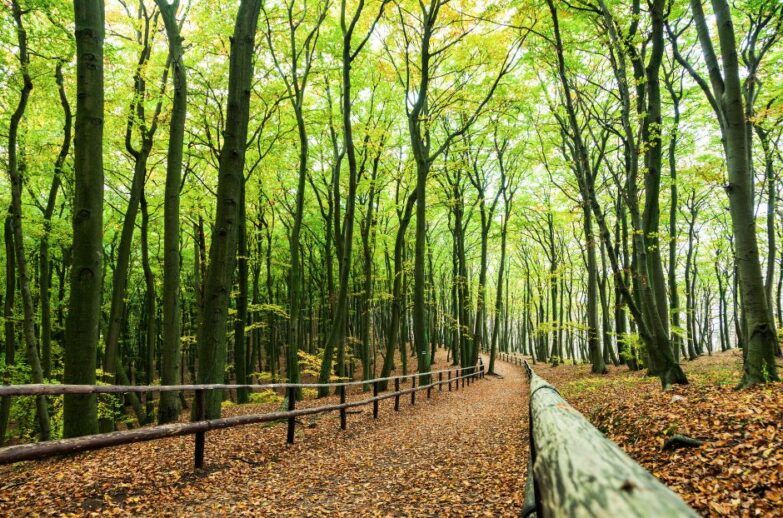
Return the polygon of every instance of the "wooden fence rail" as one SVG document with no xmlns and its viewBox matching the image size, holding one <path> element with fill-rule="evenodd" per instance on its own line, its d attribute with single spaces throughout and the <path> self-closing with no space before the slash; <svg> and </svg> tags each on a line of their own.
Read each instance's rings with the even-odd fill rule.
<svg viewBox="0 0 783 518">
<path fill-rule="evenodd" d="M 693 517 L 698 516 L 682 499 L 631 458 L 618 446 L 607 438 L 561 397 L 556 388 L 534 373 L 526 360 L 524 364 L 530 383 L 530 458 L 523 516 L 547 517 L 552 516 Z"/>
<path fill-rule="evenodd" d="M 499 352 L 497 356 L 499 360 L 519 366 L 523 366 L 525 361 L 525 357 L 520 353 L 513 352 L 511 353 Z"/>
<path fill-rule="evenodd" d="M 373 418 L 378 418 L 378 401 L 395 397 L 395 411 L 399 409 L 399 399 L 401 395 L 411 394 L 411 404 L 415 405 L 415 393 L 426 389 L 428 399 L 436 386 L 440 392 L 446 383 L 451 391 L 453 382 L 458 390 L 460 381 L 469 383 L 472 379 L 484 377 L 484 364 L 474 366 L 463 367 L 362 381 L 321 384 L 294 384 L 286 383 L 255 385 L 219 385 L 131 386 L 96 385 L 8 385 L 0 387 L 0 396 L 23 396 L 104 393 L 194 391 L 197 419 L 191 422 L 167 424 L 128 430 L 0 448 L 0 465 L 23 461 L 41 459 L 58 455 L 105 448 L 120 445 L 185 435 L 195 435 L 194 464 L 196 468 L 203 468 L 205 436 L 207 431 L 265 422 L 287 421 L 287 443 L 294 443 L 296 417 L 339 411 L 341 429 L 346 429 L 346 409 L 373 404 Z M 206 390 L 245 388 L 252 390 L 275 389 L 285 389 L 288 401 L 287 411 L 237 416 L 207 420 L 203 413 Z M 312 388 L 326 386 L 339 389 L 340 403 L 296 409 L 295 391 L 299 388 Z M 373 397 L 355 401 L 346 401 L 346 387 L 365 384 L 373 386 Z M 394 380 L 395 391 L 379 394 L 378 389 L 380 381 Z M 400 380 L 412 379 L 412 388 L 400 389 Z M 417 378 L 426 378 L 430 383 L 416 384 Z"/>
</svg>

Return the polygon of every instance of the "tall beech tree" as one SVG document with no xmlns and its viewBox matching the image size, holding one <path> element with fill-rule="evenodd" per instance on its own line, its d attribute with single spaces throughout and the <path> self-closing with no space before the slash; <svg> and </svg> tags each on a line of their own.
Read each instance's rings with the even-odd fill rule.
<svg viewBox="0 0 783 518">
<path fill-rule="evenodd" d="M 690 7 L 708 73 L 709 82 L 678 52 L 675 40 L 673 44 L 678 62 L 686 68 L 705 94 L 718 120 L 726 156 L 728 183 L 725 189 L 728 195 L 735 248 L 742 307 L 745 322 L 743 332 L 746 349 L 742 387 L 779 379 L 775 362 L 776 333 L 765 291 L 754 219 L 752 180 L 747 124 L 743 101 L 742 86 L 739 76 L 739 57 L 730 7 L 726 0 L 714 0 L 713 13 L 716 21 L 721 61 L 718 61 L 701 0 L 690 0 Z"/>
<path fill-rule="evenodd" d="M 167 160 L 167 170 L 165 186 L 164 231 L 163 315 L 163 346 L 161 380 L 162 385 L 172 385 L 178 382 L 180 367 L 181 314 L 180 309 L 180 197 L 182 178 L 183 149 L 187 108 L 187 75 L 184 61 L 182 39 L 176 17 L 179 6 L 179 0 L 169 3 L 165 0 L 155 0 L 161 13 L 168 39 L 169 59 L 172 68 L 173 90 Z M 179 399 L 173 392 L 161 392 L 158 422 L 163 423 L 176 421 L 180 410 Z"/>
<path fill-rule="evenodd" d="M 340 6 L 340 28 L 342 35 L 342 61 L 341 74 L 342 78 L 341 103 L 344 153 L 347 159 L 349 177 L 345 208 L 344 222 L 341 227 L 335 227 L 340 231 L 338 237 L 338 251 L 342 253 L 339 263 L 339 289 L 337 297 L 337 304 L 331 330 L 327 339 L 319 379 L 319 383 L 327 383 L 329 379 L 333 352 L 336 346 L 340 347 L 339 362 L 339 375 L 344 376 L 344 343 L 346 334 L 349 286 L 351 282 L 349 273 L 352 267 L 353 235 L 359 168 L 353 134 L 351 72 L 352 64 L 368 41 L 389 0 L 383 0 L 368 31 L 361 38 L 354 49 L 354 33 L 365 6 L 364 0 L 360 0 L 353 13 L 347 11 L 346 0 L 342 0 Z M 364 376 L 369 377 L 369 358 L 362 358 Z M 339 174 L 334 179 L 336 192 L 339 193 Z M 327 388 L 319 388 L 319 395 L 325 396 Z M 339 197 L 337 209 L 339 214 Z"/>
<path fill-rule="evenodd" d="M 637 242 L 636 249 L 641 267 L 647 270 L 641 291 L 641 305 L 643 311 L 621 279 L 621 272 L 614 247 L 609 241 L 611 236 L 604 213 L 597 200 L 595 193 L 594 180 L 590 180 L 591 165 L 581 133 L 567 75 L 557 13 L 553 0 L 547 0 L 553 22 L 556 52 L 558 57 L 558 73 L 564 94 L 567 117 L 574 149 L 575 169 L 589 173 L 590 177 L 582 173 L 579 180 L 580 187 L 598 221 L 602 239 L 605 243 L 615 277 L 615 282 L 622 287 L 622 291 L 648 349 L 650 356 L 654 361 L 654 372 L 658 374 L 664 387 L 677 383 L 687 383 L 687 379 L 679 365 L 674 360 L 669 334 L 657 306 L 659 302 L 650 285 L 658 284 L 650 273 L 654 260 L 647 260 L 647 247 L 643 232 L 636 232 Z M 653 39 L 657 49 L 651 57 L 652 62 L 648 66 L 648 79 L 656 81 L 663 49 L 663 5 L 657 2 L 654 6 L 653 25 Z M 657 189 L 660 171 L 650 171 L 651 167 L 660 167 L 660 152 L 647 149 L 646 159 L 648 188 Z M 660 98 L 658 93 L 658 100 L 651 108 L 659 111 L 647 114 L 644 124 L 649 125 L 659 116 Z M 635 194 L 629 194 L 628 199 L 634 198 Z M 651 146 L 661 146 L 652 142 Z M 651 197 L 652 192 L 645 195 Z M 635 180 L 628 183 L 634 184 Z"/>
<path fill-rule="evenodd" d="M 103 158 L 104 92 L 103 46 L 104 34 L 104 0 L 74 0 L 77 77 L 77 85 L 74 147 L 73 244 L 71 254 L 70 297 L 65 335 L 64 373 L 63 382 L 71 384 L 94 384 L 96 380 L 96 357 L 99 334 L 101 291 L 100 284 L 103 278 L 103 219 L 104 183 Z M 63 434 L 68 438 L 97 432 L 96 395 L 65 395 L 64 400 Z"/>
<path fill-rule="evenodd" d="M 23 311 L 22 327 L 24 340 L 26 346 L 28 363 L 31 369 L 31 376 L 34 383 L 43 383 L 43 373 L 38 350 L 38 341 L 35 329 L 35 317 L 30 277 L 24 247 L 24 238 L 22 204 L 22 186 L 23 182 L 18 151 L 18 141 L 19 127 L 25 112 L 33 86 L 29 68 L 30 63 L 26 32 L 23 21 L 23 12 L 17 0 L 11 2 L 12 13 L 16 26 L 22 82 L 18 104 L 11 117 L 8 134 L 8 173 L 11 184 L 11 223 L 15 261 L 22 301 Z M 49 440 L 50 430 L 48 406 L 45 396 L 36 396 L 36 411 L 40 436 L 42 440 Z"/>
<path fill-rule="evenodd" d="M 199 383 L 223 383 L 225 375 L 224 370 L 226 362 L 226 326 L 228 315 L 228 304 L 236 260 L 236 247 L 238 234 L 239 200 L 243 181 L 254 63 L 255 36 L 261 6 L 258 0 L 242 0 L 237 11 L 231 46 L 226 107 L 226 121 L 219 161 L 216 213 L 214 227 L 204 281 L 204 295 L 203 314 L 199 323 L 199 364 L 197 379 Z M 220 410 L 223 397 L 220 390 L 211 391 L 206 401 L 206 417 L 210 419 L 220 417 Z"/>
<path fill-rule="evenodd" d="M 283 4 L 284 38 L 288 43 L 287 54 L 280 54 L 274 44 L 272 23 L 269 13 L 265 12 L 266 29 L 265 34 L 275 66 L 284 82 L 289 99 L 295 115 L 299 149 L 298 162 L 298 176 L 289 242 L 290 261 L 289 280 L 289 318 L 286 362 L 288 382 L 299 383 L 299 362 L 298 351 L 301 345 L 302 295 L 304 274 L 300 250 L 301 242 L 309 152 L 309 142 L 304 112 L 305 97 L 314 59 L 321 26 L 326 16 L 330 4 L 327 0 L 320 5 L 309 30 L 302 24 L 313 16 L 313 11 L 305 8 L 298 10 L 295 0 Z M 301 393 L 297 390 L 297 397 L 301 397 Z"/>
</svg>

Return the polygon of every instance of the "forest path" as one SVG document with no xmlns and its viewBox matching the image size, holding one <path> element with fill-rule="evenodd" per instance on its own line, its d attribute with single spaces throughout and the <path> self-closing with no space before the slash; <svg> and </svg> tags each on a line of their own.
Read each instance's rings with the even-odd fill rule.
<svg viewBox="0 0 783 518">
<path fill-rule="evenodd" d="M 339 433 L 336 417 L 323 418 L 316 429 L 332 438 L 314 445 L 310 437 L 301 438 L 274 462 L 252 467 L 245 465 L 241 475 L 230 476 L 234 483 L 227 485 L 219 483 L 225 474 L 215 473 L 216 479 L 205 478 L 187 491 L 189 498 L 176 501 L 175 514 L 247 513 L 283 516 L 517 516 L 522 506 L 524 479 L 527 462 L 527 401 L 522 369 L 497 361 L 498 377 L 489 376 L 460 391 L 435 393 L 429 401 L 423 392 L 418 394 L 415 407 L 403 398 L 398 414 L 393 411 L 393 399 L 381 403 L 379 420 L 372 420 L 370 411 L 358 416 L 349 416 L 348 431 Z"/>
<path fill-rule="evenodd" d="M 399 413 L 393 410 L 394 399 L 380 401 L 379 419 L 373 419 L 370 405 L 348 415 L 347 431 L 341 431 L 337 412 L 304 419 L 296 429 L 296 443 L 285 445 L 285 424 L 244 426 L 206 433 L 205 471 L 192 472 L 193 437 L 175 437 L 0 468 L 0 516 L 47 515 L 196 516 L 518 516 L 522 506 L 525 471 L 527 467 L 527 386 L 522 368 L 497 361 L 498 377 L 487 376 L 458 391 L 434 390 L 429 400 L 425 390 L 417 393 L 415 407 L 408 396 L 401 397 Z M 226 412 L 270 412 L 277 406 L 233 405 Z M 310 406 L 337 402 L 336 395 L 325 399 L 307 401 Z M 436 368 L 448 366 L 444 353 Z M 368 397 L 354 393 L 350 400 Z"/>
</svg>

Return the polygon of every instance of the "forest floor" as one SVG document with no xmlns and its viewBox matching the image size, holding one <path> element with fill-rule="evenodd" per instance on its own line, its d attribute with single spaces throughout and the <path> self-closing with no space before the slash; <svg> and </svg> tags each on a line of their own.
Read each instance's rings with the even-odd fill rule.
<svg viewBox="0 0 783 518">
<path fill-rule="evenodd" d="M 347 430 L 340 432 L 338 414 L 327 414 L 298 426 L 295 445 L 285 445 L 285 426 L 252 425 L 207 433 L 204 471 L 192 472 L 193 437 L 174 438 L 0 468 L 0 515 L 70 514 L 135 515 L 375 516 L 517 516 L 521 510 L 527 458 L 525 378 L 521 368 L 498 362 L 498 377 L 489 376 L 455 392 L 433 390 L 430 400 L 424 391 L 417 393 L 415 407 L 404 395 L 398 412 L 393 411 L 393 398 L 381 402 L 379 419 L 372 419 L 372 407 L 361 407 L 360 414 L 349 414 Z M 261 411 L 259 405 L 232 406 L 223 413 Z M 446 368 L 445 357 L 435 367 Z"/>
<path fill-rule="evenodd" d="M 682 364 L 691 384 L 663 392 L 657 378 L 646 377 L 643 372 L 631 372 L 626 368 L 609 367 L 608 376 L 591 375 L 589 365 L 551 367 L 540 364 L 533 366 L 536 372 L 558 388 L 564 397 L 597 427 L 647 469 L 677 493 L 700 514 L 711 516 L 783 516 L 783 382 L 739 391 L 735 390 L 742 373 L 742 357 L 739 349 L 700 358 Z M 674 433 L 706 441 L 700 447 L 662 451 L 665 441 Z"/>
<path fill-rule="evenodd" d="M 0 468 L 0 515 L 205 515 L 310 516 L 519 516 L 527 467 L 527 384 L 521 368 L 498 361 L 498 377 L 488 376 L 461 391 L 418 393 L 415 406 L 404 396 L 398 413 L 393 411 L 393 399 L 381 402 L 379 419 L 373 420 L 371 406 L 349 415 L 347 431 L 340 432 L 337 413 L 306 419 L 297 429 L 296 444 L 286 446 L 284 425 L 252 425 L 207 433 L 205 470 L 192 470 L 193 437 L 174 438 Z M 736 350 L 682 363 L 691 384 L 662 392 L 658 380 L 623 368 L 610 367 L 607 376 L 591 375 L 589 365 L 533 366 L 537 373 L 558 387 L 566 399 L 641 464 L 681 496 L 703 516 L 783 516 L 783 383 L 739 391 L 733 389 L 741 375 L 741 354 Z M 675 433 L 706 441 L 701 447 L 662 451 L 665 440 Z M 276 410 L 278 404 L 227 406 L 224 415 Z M 336 402 L 335 396 L 322 400 L 307 400 L 301 406 Z M 434 368 L 448 367 L 442 354 Z M 349 399 L 366 397 L 355 391 Z"/>
</svg>

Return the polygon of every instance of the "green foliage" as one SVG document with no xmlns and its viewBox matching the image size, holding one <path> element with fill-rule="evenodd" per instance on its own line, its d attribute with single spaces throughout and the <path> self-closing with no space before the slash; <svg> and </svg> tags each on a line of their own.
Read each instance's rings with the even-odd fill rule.
<svg viewBox="0 0 783 518">
<path fill-rule="evenodd" d="M 624 333 L 618 343 L 625 345 L 621 349 L 620 356 L 627 362 L 634 362 L 637 368 L 642 368 L 646 363 L 647 351 L 645 343 L 637 333 Z"/>
<path fill-rule="evenodd" d="M 109 420 L 112 422 L 119 422 L 130 423 L 135 420 L 124 412 L 124 398 L 123 394 L 97 394 L 97 415 L 99 420 Z M 96 369 L 96 378 L 98 385 L 112 385 L 102 380 L 110 376 L 105 373 L 102 369 Z"/>
<path fill-rule="evenodd" d="M 323 349 L 319 349 L 318 354 L 314 355 L 301 350 L 298 351 L 298 355 L 300 363 L 300 374 L 303 376 L 307 375 L 317 377 L 320 371 L 320 367 L 323 361 Z M 329 379 L 330 382 L 334 382 L 346 380 L 347 378 L 342 377 L 332 374 Z"/>
<path fill-rule="evenodd" d="M 284 398 L 272 390 L 270 389 L 258 392 L 254 392 L 250 394 L 249 399 L 250 403 L 258 404 L 277 403 L 281 402 Z"/>
</svg>

